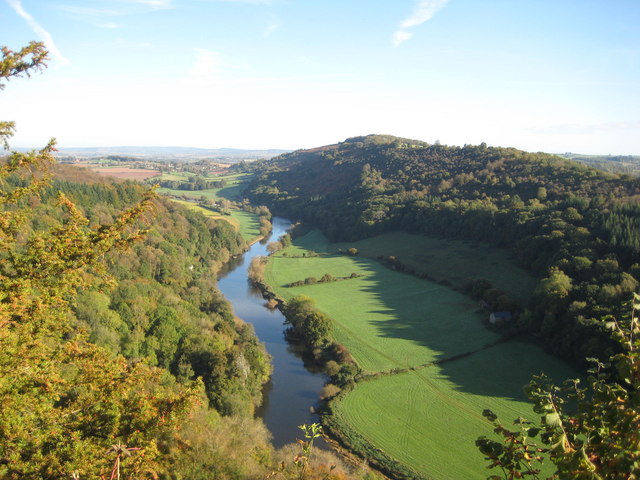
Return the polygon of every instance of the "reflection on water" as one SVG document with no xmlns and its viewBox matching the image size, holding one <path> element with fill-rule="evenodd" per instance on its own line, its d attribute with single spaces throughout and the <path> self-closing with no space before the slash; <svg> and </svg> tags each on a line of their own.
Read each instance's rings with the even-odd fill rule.
<svg viewBox="0 0 640 480">
<path fill-rule="evenodd" d="M 273 435 L 273 442 L 276 447 L 293 442 L 302 436 L 298 426 L 307 423 L 318 422 L 318 417 L 310 412 L 317 402 L 318 395 L 325 381 L 324 375 L 316 369 L 308 370 L 299 349 L 287 342 L 284 337 L 283 315 L 277 310 L 270 310 L 264 306 L 264 301 L 258 289 L 251 286 L 248 281 L 247 273 L 252 257 L 267 255 L 266 242 L 254 244 L 243 256 L 233 259 L 220 275 L 218 285 L 221 292 L 232 303 L 235 314 L 246 322 L 253 324 L 257 335 L 264 344 L 272 358 L 274 369 L 271 379 L 264 387 L 264 402 L 257 412 Z M 272 238 L 279 238 L 292 224 L 285 219 L 274 217 Z"/>
</svg>

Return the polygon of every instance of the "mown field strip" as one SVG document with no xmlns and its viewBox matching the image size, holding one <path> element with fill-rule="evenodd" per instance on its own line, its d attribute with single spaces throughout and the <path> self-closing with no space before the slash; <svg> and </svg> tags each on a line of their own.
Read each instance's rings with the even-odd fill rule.
<svg viewBox="0 0 640 480">
<path fill-rule="evenodd" d="M 517 266 L 507 250 L 481 243 L 456 240 L 441 239 L 401 232 L 391 232 L 379 236 L 355 242 L 331 244 L 331 249 L 335 251 L 340 248 L 345 250 L 351 247 L 357 248 L 361 255 L 371 258 L 394 256 L 405 265 L 414 269 L 420 273 L 425 273 L 438 281 L 444 280 L 461 289 L 470 279 L 487 279 L 495 286 L 509 293 L 514 299 L 525 302 L 535 287 L 536 279 Z"/>
<path fill-rule="evenodd" d="M 260 224 L 258 215 L 240 210 L 233 209 L 231 212 L 231 216 L 239 225 L 239 231 L 243 238 L 248 242 L 258 237 L 260 234 L 259 230 Z"/>
</svg>

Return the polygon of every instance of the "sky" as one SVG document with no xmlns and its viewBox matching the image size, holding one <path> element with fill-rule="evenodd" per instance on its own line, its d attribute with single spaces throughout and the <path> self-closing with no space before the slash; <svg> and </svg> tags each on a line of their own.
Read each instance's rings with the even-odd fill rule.
<svg viewBox="0 0 640 480">
<path fill-rule="evenodd" d="M 640 0 L 0 0 L 0 44 L 16 51 L 33 39 L 45 42 L 51 54 L 47 69 L 28 78 L 12 79 L 0 93 L 0 119 L 16 121 L 18 129 L 11 146 L 36 148 L 55 136 L 60 147 L 167 146 L 300 149 L 335 143 L 354 136 L 378 133 L 452 145 L 486 144 L 557 153 L 640 154 Z"/>
</svg>

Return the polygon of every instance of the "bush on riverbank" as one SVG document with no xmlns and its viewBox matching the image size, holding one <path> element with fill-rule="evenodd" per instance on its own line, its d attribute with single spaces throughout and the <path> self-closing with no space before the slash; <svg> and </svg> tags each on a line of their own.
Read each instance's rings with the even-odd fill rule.
<svg viewBox="0 0 640 480">
<path fill-rule="evenodd" d="M 291 299 L 284 307 L 283 313 L 287 316 L 285 323 L 291 325 L 292 334 L 301 338 L 311 347 L 324 347 L 328 345 L 330 341 L 330 336 L 332 328 L 331 321 L 326 315 L 316 309 L 312 299 L 303 295 L 299 295 Z"/>
<path fill-rule="evenodd" d="M 264 279 L 264 272 L 268 261 L 267 257 L 258 256 L 253 258 L 250 264 L 248 271 L 248 277 L 251 282 L 255 285 L 259 285 L 263 283 Z"/>
</svg>

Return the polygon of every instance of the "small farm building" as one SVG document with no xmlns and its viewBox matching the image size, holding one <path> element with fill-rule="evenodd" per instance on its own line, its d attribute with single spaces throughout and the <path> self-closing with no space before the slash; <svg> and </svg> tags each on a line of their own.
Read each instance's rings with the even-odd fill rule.
<svg viewBox="0 0 640 480">
<path fill-rule="evenodd" d="M 491 312 L 489 320 L 491 324 L 501 324 L 510 321 L 512 318 L 512 314 L 509 312 Z"/>
</svg>

